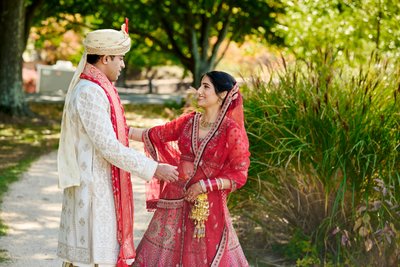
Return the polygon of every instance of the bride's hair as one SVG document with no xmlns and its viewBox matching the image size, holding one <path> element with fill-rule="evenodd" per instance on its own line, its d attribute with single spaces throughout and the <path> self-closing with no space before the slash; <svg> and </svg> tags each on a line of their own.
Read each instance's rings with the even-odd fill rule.
<svg viewBox="0 0 400 267">
<path fill-rule="evenodd" d="M 228 92 L 233 89 L 234 85 L 236 84 L 236 80 L 229 74 L 225 72 L 219 71 L 211 71 L 206 73 L 201 77 L 207 76 L 211 81 L 214 86 L 216 94 L 219 94 L 226 91 Z"/>
</svg>

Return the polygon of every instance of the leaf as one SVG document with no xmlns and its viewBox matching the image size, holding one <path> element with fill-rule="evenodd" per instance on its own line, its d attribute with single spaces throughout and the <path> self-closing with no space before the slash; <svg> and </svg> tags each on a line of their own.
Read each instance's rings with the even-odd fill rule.
<svg viewBox="0 0 400 267">
<path fill-rule="evenodd" d="M 366 206 L 362 206 L 356 211 L 359 213 L 361 213 L 366 210 Z"/>
<path fill-rule="evenodd" d="M 368 213 L 365 213 L 362 220 L 364 220 L 362 221 L 366 224 L 370 222 L 370 217 Z"/>
<path fill-rule="evenodd" d="M 343 234 L 341 238 L 341 243 L 344 247 L 345 246 L 349 245 L 349 240 L 346 235 Z"/>
<path fill-rule="evenodd" d="M 380 188 L 378 187 L 373 187 L 374 190 L 378 192 L 380 192 Z"/>
<path fill-rule="evenodd" d="M 332 231 L 332 235 L 336 235 L 340 230 L 340 229 L 341 228 L 337 227 Z"/>
<path fill-rule="evenodd" d="M 366 227 L 362 226 L 359 230 L 359 234 L 360 236 L 365 237 L 368 235 L 368 229 Z"/>
<path fill-rule="evenodd" d="M 367 252 L 371 250 L 373 246 L 373 241 L 372 243 L 371 239 L 368 238 L 364 243 L 365 247 L 365 248 Z"/>
<path fill-rule="evenodd" d="M 373 209 L 374 211 L 378 210 L 381 206 L 382 202 L 378 200 L 377 200 L 373 202 Z"/>
<path fill-rule="evenodd" d="M 353 230 L 355 233 L 360 226 L 361 226 L 362 222 L 362 218 L 358 218 L 355 222 L 355 224 L 353 228 Z"/>
</svg>

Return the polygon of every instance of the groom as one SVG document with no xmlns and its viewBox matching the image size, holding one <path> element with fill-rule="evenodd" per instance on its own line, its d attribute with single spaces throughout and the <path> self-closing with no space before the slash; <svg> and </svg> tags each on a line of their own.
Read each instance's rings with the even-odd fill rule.
<svg viewBox="0 0 400 267">
<path fill-rule="evenodd" d="M 160 180 L 169 181 L 177 181 L 178 173 L 175 167 L 167 164 L 160 164 L 129 148 L 127 127 L 123 108 L 118 94 L 113 84 L 117 79 L 121 71 L 125 67 L 124 56 L 130 49 L 131 40 L 129 39 L 127 23 L 122 26 L 120 31 L 109 29 L 98 30 L 88 33 L 83 43 L 85 50 L 69 87 L 66 97 L 61 127 L 61 134 L 58 155 L 59 186 L 63 189 L 63 201 L 57 255 L 64 260 L 64 266 L 94 267 L 129 266 L 133 263 L 135 256 L 133 228 L 133 201 L 131 181 L 131 173 L 145 180 L 149 180 L 154 176 Z"/>
</svg>

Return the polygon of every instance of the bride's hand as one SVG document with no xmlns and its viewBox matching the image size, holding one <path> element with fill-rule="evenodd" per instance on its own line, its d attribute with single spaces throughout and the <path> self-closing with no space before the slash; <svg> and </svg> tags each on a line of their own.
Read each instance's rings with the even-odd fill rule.
<svg viewBox="0 0 400 267">
<path fill-rule="evenodd" d="M 189 201 L 190 202 L 194 202 L 199 194 L 203 193 L 202 190 L 201 186 L 200 186 L 199 182 L 197 182 L 189 187 L 189 188 L 185 193 L 185 197 L 184 195 L 185 200 Z"/>
</svg>

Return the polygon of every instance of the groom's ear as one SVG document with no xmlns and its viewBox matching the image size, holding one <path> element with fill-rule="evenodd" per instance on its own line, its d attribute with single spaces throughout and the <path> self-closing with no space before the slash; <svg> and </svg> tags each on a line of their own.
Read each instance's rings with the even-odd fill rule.
<svg viewBox="0 0 400 267">
<path fill-rule="evenodd" d="M 100 60 L 101 62 L 102 63 L 106 65 L 106 63 L 107 65 L 110 59 L 110 56 L 106 55 L 105 55 L 103 56 L 102 56 Z"/>
</svg>

